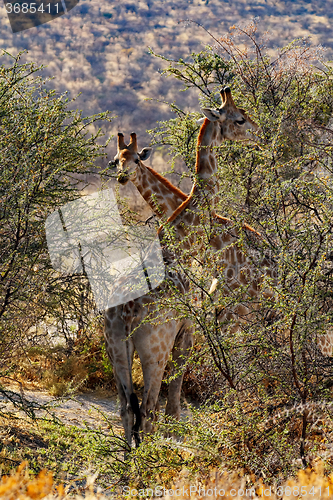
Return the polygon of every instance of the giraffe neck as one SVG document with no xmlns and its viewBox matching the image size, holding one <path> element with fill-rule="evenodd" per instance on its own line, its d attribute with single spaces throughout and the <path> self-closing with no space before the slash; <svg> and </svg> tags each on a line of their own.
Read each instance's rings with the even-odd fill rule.
<svg viewBox="0 0 333 500">
<path fill-rule="evenodd" d="M 168 180 L 151 168 L 146 166 L 140 161 L 135 171 L 135 174 L 131 180 L 137 188 L 140 193 L 153 211 L 159 218 L 169 217 L 188 196 L 179 189 L 172 185 Z"/>
<path fill-rule="evenodd" d="M 192 189 L 193 195 L 197 197 L 211 198 L 217 195 L 218 191 L 218 186 L 216 181 L 217 165 L 216 155 L 213 148 L 219 145 L 217 140 L 220 125 L 216 122 L 211 122 L 206 118 L 200 130 L 197 142 L 197 150 L 195 171 L 196 173 L 196 180 Z"/>
<path fill-rule="evenodd" d="M 217 165 L 216 155 L 212 148 L 219 145 L 218 138 L 220 125 L 216 122 L 211 122 L 206 118 L 202 125 L 198 136 L 197 145 L 196 165 L 195 166 L 196 178 L 189 196 L 172 214 L 167 221 L 171 222 L 178 218 L 178 216 L 185 217 L 189 215 L 184 212 L 184 209 L 190 210 L 194 210 L 198 200 L 210 208 L 216 205 L 218 193 L 218 185 L 216 181 Z"/>
</svg>

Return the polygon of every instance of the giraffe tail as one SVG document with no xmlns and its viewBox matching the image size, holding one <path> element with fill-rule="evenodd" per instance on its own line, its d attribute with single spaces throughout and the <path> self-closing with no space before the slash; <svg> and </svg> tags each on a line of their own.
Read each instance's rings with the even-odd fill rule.
<svg viewBox="0 0 333 500">
<path fill-rule="evenodd" d="M 136 394 L 132 393 L 130 396 L 130 404 L 133 412 L 135 416 L 135 422 L 132 428 L 132 434 L 134 437 L 136 447 L 138 447 L 140 443 L 139 428 L 140 430 L 141 420 L 141 415 L 140 411 L 139 402 Z"/>
</svg>

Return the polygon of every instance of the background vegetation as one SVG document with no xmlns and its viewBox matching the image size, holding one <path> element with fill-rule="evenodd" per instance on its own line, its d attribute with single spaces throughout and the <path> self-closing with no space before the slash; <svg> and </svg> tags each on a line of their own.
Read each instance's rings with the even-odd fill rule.
<svg viewBox="0 0 333 500">
<path fill-rule="evenodd" d="M 21 64 L 17 55 L 9 68 L 0 67 L 1 163 L 0 197 L 1 201 L 0 217 L 1 223 L 0 258 L 0 323 L 1 327 L 0 368 L 2 376 L 7 375 L 8 369 L 17 370 L 16 363 L 26 351 L 28 341 L 30 346 L 48 344 L 50 339 L 47 333 L 50 323 L 56 324 L 57 334 L 65 338 L 67 349 L 72 350 L 74 342 L 71 329 L 84 331 L 91 319 L 93 305 L 85 276 L 63 277 L 52 268 L 47 248 L 44 225 L 46 217 L 60 206 L 78 197 L 83 186 L 82 177 L 94 164 L 95 159 L 103 154 L 103 148 L 95 143 L 100 134 L 88 134 L 89 126 L 97 120 L 107 119 L 107 112 L 84 120 L 78 112 L 67 110 L 68 99 L 45 88 L 45 81 L 35 73 L 40 69 L 32 64 Z"/>
<path fill-rule="evenodd" d="M 28 49 L 25 61 L 37 61 L 45 66 L 43 76 L 55 77 L 49 88 L 55 88 L 58 92 L 71 91 L 70 98 L 82 93 L 71 109 L 78 108 L 83 110 L 83 117 L 109 109 L 118 118 L 106 128 L 108 133 L 137 131 L 140 141 L 149 141 L 146 130 L 153 127 L 156 121 L 172 117 L 166 101 L 180 103 L 179 87 L 170 79 L 161 78 L 158 72 L 161 63 L 149 55 L 147 47 L 174 59 L 190 57 L 192 52 L 199 52 L 210 39 L 203 31 L 179 21 L 189 19 L 204 23 L 205 27 L 217 35 L 227 32 L 234 23 L 247 23 L 252 17 L 260 17 L 261 23 L 259 29 L 261 33 L 268 32 L 268 49 L 273 51 L 296 37 L 310 37 L 314 43 L 324 45 L 327 49 L 327 59 L 331 58 L 333 43 L 331 26 L 332 22 L 332 1 L 320 0 L 279 1 L 275 0 L 204 0 L 145 0 L 116 3 L 110 0 L 82 0 L 70 13 L 48 24 L 19 33 L 12 34 L 4 7 L 0 12 L 0 47 L 13 53 Z M 197 93 L 187 94 L 187 111 L 198 110 Z M 154 98 L 152 103 L 144 100 Z"/>
</svg>

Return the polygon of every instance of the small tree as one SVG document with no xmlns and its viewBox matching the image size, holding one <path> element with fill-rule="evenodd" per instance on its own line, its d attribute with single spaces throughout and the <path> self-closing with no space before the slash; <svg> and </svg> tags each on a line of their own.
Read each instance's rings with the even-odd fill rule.
<svg viewBox="0 0 333 500">
<path fill-rule="evenodd" d="M 89 126 L 96 121 L 108 119 L 108 112 L 83 119 L 80 112 L 67 110 L 69 102 L 65 95 L 57 95 L 54 90 L 46 91 L 45 80 L 35 74 L 41 69 L 32 64 L 20 64 L 20 55 L 14 57 L 6 53 L 13 62 L 8 66 L 0 66 L 0 134 L 1 138 L 0 155 L 1 160 L 0 197 L 1 201 L 0 210 L 1 230 L 0 245 L 0 365 L 3 369 L 13 362 L 12 353 L 18 347 L 33 325 L 52 318 L 63 324 L 66 319 L 83 320 L 91 309 L 92 303 L 87 304 L 88 289 L 86 278 L 78 275 L 64 278 L 52 269 L 46 243 L 44 225 L 47 215 L 67 202 L 81 196 L 76 184 L 84 178 L 77 175 L 87 173 L 94 165 L 95 159 L 103 155 L 103 147 L 95 142 L 101 134 L 100 130 L 94 135 L 89 134 Z"/>
</svg>

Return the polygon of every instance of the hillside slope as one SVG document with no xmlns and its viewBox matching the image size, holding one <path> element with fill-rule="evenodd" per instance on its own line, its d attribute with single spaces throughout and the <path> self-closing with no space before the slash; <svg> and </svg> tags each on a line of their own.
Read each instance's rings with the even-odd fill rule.
<svg viewBox="0 0 333 500">
<path fill-rule="evenodd" d="M 174 58 L 190 56 L 191 52 L 199 50 L 211 41 L 209 35 L 195 24 L 179 23 L 182 19 L 190 19 L 201 23 L 217 36 L 224 35 L 232 24 L 246 22 L 255 16 L 260 16 L 259 31 L 269 33 L 268 46 L 272 48 L 284 45 L 296 37 L 311 35 L 313 42 L 327 46 L 327 58 L 333 53 L 333 36 L 330 26 L 333 16 L 332 1 L 319 1 L 241 0 L 153 0 L 127 0 L 121 3 L 108 0 L 84 0 L 66 15 L 40 27 L 14 34 L 11 31 L 4 7 L 0 10 L 0 47 L 14 54 L 23 49 L 29 50 L 22 60 L 31 60 L 47 66 L 43 74 L 56 78 L 49 84 L 61 92 L 68 90 L 71 97 L 83 93 L 74 104 L 86 115 L 109 109 L 116 118 L 105 132 L 115 134 L 119 129 L 128 135 L 132 130 L 137 132 L 140 146 L 146 146 L 150 137 L 144 132 L 158 121 L 171 116 L 167 105 L 162 102 L 146 102 L 146 98 L 186 103 L 187 110 L 199 110 L 196 92 L 181 94 L 175 80 L 161 77 L 158 71 L 164 62 L 148 54 L 148 45 L 156 52 Z M 110 155 L 114 153 L 115 143 L 113 140 L 109 147 Z"/>
</svg>

